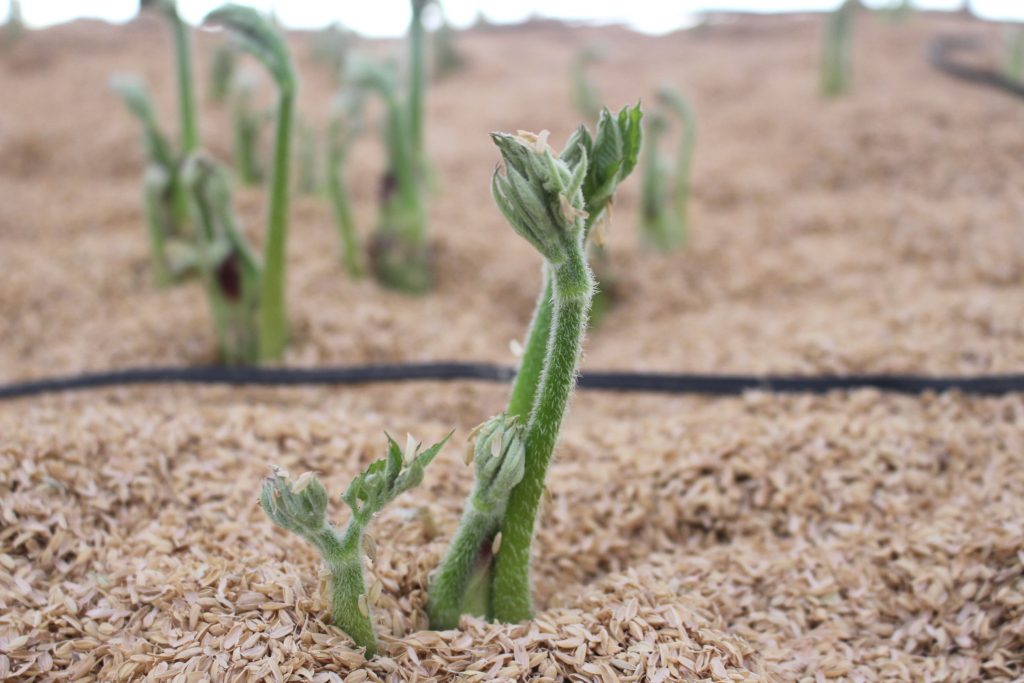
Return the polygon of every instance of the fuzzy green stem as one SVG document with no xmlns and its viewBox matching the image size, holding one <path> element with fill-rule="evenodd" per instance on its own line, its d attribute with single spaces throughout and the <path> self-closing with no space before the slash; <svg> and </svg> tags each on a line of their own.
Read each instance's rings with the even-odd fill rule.
<svg viewBox="0 0 1024 683">
<path fill-rule="evenodd" d="M 527 428 L 526 443 L 526 468 L 524 478 L 512 491 L 501 527 L 502 544 L 495 563 L 492 596 L 494 618 L 504 622 L 518 622 L 532 617 L 532 603 L 530 587 L 530 550 L 536 518 L 544 488 L 544 483 L 574 384 L 593 291 L 593 281 L 581 244 L 564 262 L 551 265 L 553 297 L 551 328 L 546 364 Z"/>
<path fill-rule="evenodd" d="M 291 156 L 291 136 L 294 111 L 294 88 L 292 84 L 281 83 L 280 88 L 275 137 L 275 149 L 271 183 L 271 193 L 260 300 L 260 360 L 274 360 L 280 357 L 286 344 L 288 333 L 287 316 L 285 300 L 286 262 L 286 246 L 288 226 L 289 191 L 289 176 Z"/>
<path fill-rule="evenodd" d="M 472 498 L 467 503 L 465 512 L 445 559 L 431 585 L 428 607 L 431 627 L 436 630 L 457 629 L 461 613 L 469 613 L 478 616 L 487 616 L 489 599 L 489 582 L 486 572 L 481 573 L 479 569 L 486 568 L 490 560 L 489 549 L 500 523 L 500 516 L 496 516 L 493 511 L 481 508 Z M 473 590 L 469 590 L 471 583 Z"/>
<path fill-rule="evenodd" d="M 340 537 L 330 525 L 325 525 L 316 538 L 314 544 L 322 554 L 330 574 L 332 614 L 333 623 L 349 635 L 358 646 L 366 648 L 366 659 L 372 658 L 377 653 L 377 642 L 367 601 L 362 555 L 363 526 L 354 521 L 347 527 L 344 537 Z M 360 609 L 360 597 L 364 603 Z"/>
<path fill-rule="evenodd" d="M 540 381 L 551 328 L 553 289 L 549 266 L 545 263 L 543 270 L 543 286 L 535 307 L 524 346 L 524 350 L 509 400 L 506 412 L 508 416 L 524 421 L 528 419 Z"/>
</svg>

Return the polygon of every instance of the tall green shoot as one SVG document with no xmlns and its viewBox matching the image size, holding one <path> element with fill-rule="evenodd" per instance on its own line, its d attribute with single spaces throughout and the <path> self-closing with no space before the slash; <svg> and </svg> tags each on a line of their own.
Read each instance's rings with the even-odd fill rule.
<svg viewBox="0 0 1024 683">
<path fill-rule="evenodd" d="M 557 157 L 547 145 L 546 134 L 493 134 L 502 156 L 504 172 L 496 171 L 492 181 L 492 194 L 506 220 L 544 256 L 543 284 L 528 334 L 523 357 L 506 411 L 486 424 L 478 434 L 473 460 L 477 463 L 477 484 L 466 505 L 459 530 L 430 589 L 429 611 L 434 628 L 452 628 L 462 613 L 475 613 L 509 623 L 529 618 L 532 612 L 529 572 L 533 532 L 547 473 L 573 388 L 595 282 L 587 263 L 586 240 L 597 222 L 605 219 L 617 186 L 636 166 L 641 141 L 640 108 L 624 107 L 616 116 L 602 109 L 595 137 L 582 125 Z M 481 450 L 494 454 L 490 470 L 482 470 L 477 455 Z M 520 475 L 515 441 L 522 438 L 524 458 Z"/>
<path fill-rule="evenodd" d="M 843 0 L 837 8 L 829 14 L 826 21 L 822 53 L 821 76 L 821 92 L 826 97 L 837 97 L 845 93 L 850 87 L 852 75 L 853 24 L 858 4 L 856 0 Z"/>
<path fill-rule="evenodd" d="M 277 85 L 278 95 L 268 213 L 262 269 L 259 280 L 258 313 L 258 360 L 275 360 L 281 356 L 288 337 L 288 324 L 285 297 L 286 267 L 286 246 L 288 227 L 290 162 L 295 96 L 297 84 L 290 56 L 284 40 L 268 19 L 251 8 L 233 4 L 228 4 L 210 13 L 205 22 L 225 27 L 238 46 L 252 54 L 269 72 Z"/>
<path fill-rule="evenodd" d="M 691 166 L 696 138 L 696 117 L 691 105 L 678 91 L 665 87 L 658 92 L 659 109 L 647 117 L 646 135 L 641 200 L 641 228 L 646 242 L 658 250 L 668 251 L 684 244 L 687 240 Z M 669 113 L 677 120 L 680 128 L 678 153 L 674 167 L 664 156 L 658 145 L 669 125 Z"/>
<path fill-rule="evenodd" d="M 263 485 L 259 504 L 275 524 L 302 537 L 319 552 L 330 576 L 332 621 L 353 639 L 357 646 L 365 648 L 366 658 L 377 655 L 378 645 L 371 612 L 382 585 L 378 582 L 368 591 L 366 586 L 363 557 L 367 552 L 367 529 L 376 515 L 400 494 L 416 486 L 422 481 L 425 469 L 448 440 L 450 436 L 422 452 L 410 436 L 404 452 L 389 435 L 386 457 L 374 462 L 353 480 L 340 498 L 351 510 L 350 521 L 340 534 L 326 518 L 328 495 L 320 480 L 309 471 L 293 481 L 277 467 Z"/>
</svg>

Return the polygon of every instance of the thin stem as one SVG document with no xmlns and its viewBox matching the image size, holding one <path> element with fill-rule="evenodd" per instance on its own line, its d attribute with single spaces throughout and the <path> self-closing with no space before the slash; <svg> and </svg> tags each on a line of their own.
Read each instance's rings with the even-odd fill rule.
<svg viewBox="0 0 1024 683">
<path fill-rule="evenodd" d="M 321 553 L 330 571 L 332 615 L 333 623 L 349 635 L 358 646 L 366 648 L 366 659 L 372 658 L 377 653 L 377 642 L 369 610 L 363 569 L 362 550 L 363 525 L 354 520 L 349 525 L 343 537 L 339 538 L 331 526 L 326 524 L 314 541 Z"/>
<path fill-rule="evenodd" d="M 363 276 L 364 272 L 359 250 L 358 239 L 355 230 L 350 201 L 342 167 L 342 155 L 337 152 L 331 152 L 328 164 L 328 190 L 334 211 L 339 236 L 342 244 L 343 258 L 348 272 L 354 278 L 359 278 Z"/>
<path fill-rule="evenodd" d="M 543 492 L 546 475 L 574 384 L 593 291 L 593 281 L 581 244 L 564 262 L 551 267 L 553 282 L 553 308 L 546 363 L 527 428 L 526 443 L 526 470 L 523 479 L 512 491 L 502 525 L 502 544 L 495 563 L 492 596 L 494 618 L 504 622 L 518 622 L 532 617 L 532 603 L 530 589 L 530 549 L 536 517 Z"/>
<path fill-rule="evenodd" d="M 294 89 L 289 85 L 281 83 L 275 138 L 275 150 L 271 184 L 271 193 L 260 300 L 260 360 L 270 360 L 280 358 L 288 337 L 287 314 L 285 300 L 286 258 L 285 254 L 288 226 L 289 188 L 289 175 L 291 155 L 291 133 L 294 110 Z"/>
<path fill-rule="evenodd" d="M 411 64 L 409 102 L 409 111 L 410 139 L 417 173 L 423 173 L 423 119 L 425 80 L 424 51 L 424 29 L 422 19 L 423 8 L 426 4 L 425 0 L 412 0 L 412 17 L 410 27 L 410 58 Z"/>
<path fill-rule="evenodd" d="M 524 347 L 524 351 L 505 413 L 510 417 L 526 421 L 533 405 L 543 366 L 551 329 L 553 289 L 550 269 L 546 262 L 543 268 L 543 286 L 535 307 Z"/>
<path fill-rule="evenodd" d="M 481 509 L 470 500 L 451 545 L 438 572 L 431 584 L 428 608 L 431 627 L 436 630 L 457 629 L 461 613 L 468 613 L 485 617 L 489 600 L 489 581 L 486 574 L 476 577 L 481 580 L 472 581 L 476 572 L 490 564 L 489 549 L 501 521 L 492 512 Z M 468 589 L 472 583 L 474 589 L 471 593 Z"/>
<path fill-rule="evenodd" d="M 171 14 L 175 41 L 180 112 L 182 156 L 197 149 L 199 145 L 199 137 L 195 102 L 190 38 L 188 28 L 175 9 Z"/>
</svg>

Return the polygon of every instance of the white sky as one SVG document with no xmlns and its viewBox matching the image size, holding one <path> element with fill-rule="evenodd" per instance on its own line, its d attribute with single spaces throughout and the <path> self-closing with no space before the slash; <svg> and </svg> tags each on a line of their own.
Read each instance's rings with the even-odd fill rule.
<svg viewBox="0 0 1024 683">
<path fill-rule="evenodd" d="M 826 10 L 836 6 L 839 0 L 630 0 L 626 3 L 622 0 L 443 0 L 446 14 L 454 25 L 462 27 L 471 24 L 480 12 L 492 22 L 517 22 L 533 14 L 555 18 L 624 23 L 638 30 L 655 33 L 670 31 L 690 23 L 693 12 L 711 9 L 740 9 L 758 11 Z M 240 0 L 245 4 L 268 10 L 273 6 L 282 22 L 294 28 L 316 28 L 338 21 L 355 30 L 371 36 L 395 36 L 404 32 L 409 16 L 409 0 L 344 0 L 333 2 L 322 0 Z M 23 19 L 32 27 L 46 26 L 80 17 L 92 17 L 120 23 L 130 19 L 138 12 L 138 0 L 21 0 Z M 970 0 L 975 12 L 987 18 L 1024 20 L 1024 0 Z M 209 11 L 220 4 L 222 0 L 178 0 L 183 13 L 190 21 L 197 22 Z M 965 0 L 914 0 L 915 5 L 922 8 L 951 10 L 962 7 Z M 0 0 L 0 17 L 7 17 L 9 0 Z M 867 0 L 870 5 L 884 5 L 893 0 Z"/>
</svg>

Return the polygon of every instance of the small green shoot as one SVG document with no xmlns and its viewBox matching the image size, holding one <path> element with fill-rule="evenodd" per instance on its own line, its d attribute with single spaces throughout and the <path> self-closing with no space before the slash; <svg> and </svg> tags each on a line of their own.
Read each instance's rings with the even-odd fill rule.
<svg viewBox="0 0 1024 683">
<path fill-rule="evenodd" d="M 226 170 L 200 151 L 189 156 L 181 175 L 190 195 L 194 222 L 198 227 L 198 260 L 207 292 L 222 360 L 229 364 L 252 363 L 260 361 L 259 315 L 260 309 L 260 283 L 264 273 L 261 266 L 239 229 L 233 208 L 230 179 Z"/>
<path fill-rule="evenodd" d="M 571 75 L 572 83 L 572 98 L 573 104 L 577 111 L 589 121 L 596 121 L 602 108 L 601 99 L 596 88 L 588 76 L 588 66 L 603 60 L 605 56 L 605 49 L 598 45 L 588 45 L 578 52 L 572 63 Z"/>
<path fill-rule="evenodd" d="M 375 92 L 384 103 L 385 112 L 384 135 L 387 157 L 386 169 L 380 183 L 378 225 L 369 247 L 370 262 L 375 277 L 385 286 L 411 293 L 423 293 L 431 287 L 433 279 L 429 247 L 426 236 L 425 171 L 421 153 L 414 143 L 412 107 L 415 100 L 411 97 L 403 102 L 398 96 L 398 72 L 393 66 L 354 58 L 350 62 L 349 82 L 359 91 Z"/>
<path fill-rule="evenodd" d="M 837 8 L 828 15 L 826 22 L 822 53 L 821 78 L 821 89 L 824 97 L 837 97 L 845 93 L 850 87 L 852 75 L 853 26 L 858 4 L 857 0 L 843 0 Z"/>
<path fill-rule="evenodd" d="M 331 116 L 328 133 L 327 186 L 342 249 L 342 256 L 346 269 L 351 277 L 360 279 L 364 274 L 364 267 L 352 212 L 351 203 L 344 174 L 344 164 L 353 141 L 361 132 L 363 127 L 362 106 L 362 98 L 354 93 L 347 93 L 333 100 L 331 111 Z"/>
<path fill-rule="evenodd" d="M 277 85 L 278 95 L 275 137 L 267 227 L 259 299 L 259 359 L 272 360 L 281 357 L 288 337 L 288 324 L 285 300 L 286 261 L 286 245 L 288 228 L 289 184 L 293 119 L 297 83 L 291 59 L 284 39 L 267 18 L 251 8 L 229 3 L 207 15 L 206 22 L 223 26 L 238 46 L 253 55 L 269 72 Z"/>
<path fill-rule="evenodd" d="M 331 605 L 333 622 L 353 639 L 357 646 L 365 648 L 367 659 L 376 656 L 378 648 L 371 610 L 380 590 L 379 583 L 367 591 L 363 562 L 366 532 L 374 517 L 397 496 L 421 483 L 426 469 L 452 434 L 423 452 L 410 435 L 405 451 L 388 435 L 387 457 L 374 462 L 353 480 L 341 498 L 351 510 L 350 521 L 341 534 L 326 518 L 329 495 L 314 473 L 306 472 L 293 481 L 280 468 L 274 468 L 273 475 L 263 483 L 259 504 L 274 524 L 301 537 L 318 550 L 330 575 Z"/>
<path fill-rule="evenodd" d="M 543 291 L 530 326 L 520 368 L 505 413 L 491 420 L 480 431 L 474 452 L 488 451 L 499 460 L 490 466 L 506 474 L 499 479 L 477 466 L 477 483 L 464 511 L 462 524 L 430 589 L 429 610 L 432 624 L 439 628 L 453 627 L 461 613 L 475 613 L 506 622 L 522 621 L 532 615 L 529 572 L 532 537 L 546 477 L 574 384 L 595 283 L 587 262 L 585 243 L 595 224 L 606 219 L 616 188 L 636 167 L 641 141 L 641 113 L 639 106 L 623 108 L 616 116 L 602 109 L 594 136 L 582 125 L 557 157 L 547 144 L 547 133 L 492 134 L 504 164 L 492 177 L 492 193 L 499 208 L 514 230 L 538 250 L 545 260 Z M 495 534 L 493 518 L 481 518 L 478 491 L 488 491 L 493 510 L 504 508 Z M 525 457 L 521 479 L 518 469 L 515 443 L 522 438 Z M 494 435 L 501 433 L 499 449 Z"/>
<path fill-rule="evenodd" d="M 159 127 L 151 98 L 143 81 L 137 77 L 122 75 L 111 78 L 111 87 L 142 125 L 146 165 L 143 184 L 145 208 L 154 280 L 158 286 L 164 286 L 185 276 L 189 271 L 179 256 L 189 248 L 183 234 L 185 221 L 175 207 L 175 196 L 181 192 L 178 156 Z"/>
<path fill-rule="evenodd" d="M 229 44 L 221 43 L 215 48 L 210 66 L 210 76 L 207 96 L 210 102 L 221 103 L 225 101 L 230 93 L 235 76 L 237 57 L 235 49 Z"/>
<path fill-rule="evenodd" d="M 658 92 L 659 108 L 647 117 L 646 135 L 641 200 L 641 228 L 645 241 L 651 246 L 661 251 L 669 251 L 685 243 L 688 237 L 688 211 L 690 188 L 690 174 L 696 135 L 696 116 L 690 103 L 676 90 L 666 87 Z M 674 166 L 664 156 L 658 144 L 669 126 L 669 115 L 678 120 L 681 131 L 677 158 Z"/>
</svg>

